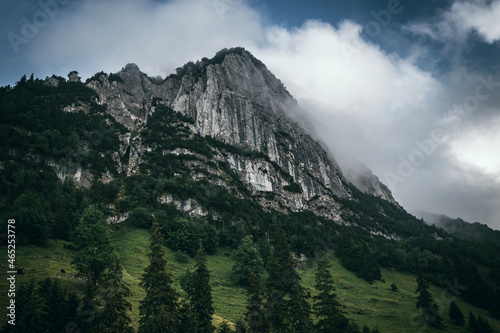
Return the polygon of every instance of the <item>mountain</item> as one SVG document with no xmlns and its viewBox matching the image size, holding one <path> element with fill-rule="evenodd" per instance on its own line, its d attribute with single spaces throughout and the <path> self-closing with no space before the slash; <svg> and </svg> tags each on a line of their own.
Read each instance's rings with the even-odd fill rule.
<svg viewBox="0 0 500 333">
<path fill-rule="evenodd" d="M 134 64 L 128 64 L 117 73 L 98 73 L 82 83 L 76 70 L 68 74 L 68 79 L 54 76 L 42 80 L 23 77 L 14 87 L 3 87 L 2 107 L 6 110 L 2 115 L 3 136 L 7 148 L 0 157 L 8 175 L 3 200 L 5 208 L 12 207 L 23 192 L 14 171 L 15 162 L 39 172 L 38 162 L 54 170 L 59 181 L 72 180 L 77 187 L 95 192 L 95 187 L 109 187 L 109 221 L 124 221 L 146 196 L 156 204 L 146 203 L 153 209 L 159 204 L 172 204 L 192 217 L 197 216 L 220 218 L 226 213 L 227 205 L 214 203 L 222 191 L 233 200 L 245 200 L 268 213 L 309 213 L 340 225 L 356 226 L 369 235 L 377 235 L 391 239 L 400 239 L 421 233 L 420 222 L 399 206 L 386 186 L 366 167 L 358 163 L 348 162 L 342 170 L 333 154 L 322 145 L 305 128 L 310 128 L 298 104 L 284 86 L 262 63 L 242 47 L 219 51 L 213 58 L 187 63 L 165 79 L 149 77 Z M 146 193 L 132 205 L 130 198 L 137 181 Z M 238 217 L 239 223 L 249 218 Z"/>
<path fill-rule="evenodd" d="M 300 109 L 297 103 L 283 85 L 263 64 L 243 48 L 220 51 L 214 58 L 187 64 L 161 82 L 142 73 L 135 64 L 129 64 L 116 74 L 108 75 L 101 73 L 86 81 L 86 86 L 98 93 L 97 104 L 106 105 L 106 112 L 132 132 L 139 131 L 150 121 L 156 110 L 155 105 L 159 103 L 193 120 L 190 130 L 193 134 L 211 138 L 238 149 L 232 152 L 216 149 L 212 162 L 227 161 L 231 170 L 253 195 L 262 195 L 266 199 L 258 200 L 262 205 L 291 211 L 312 210 L 318 215 L 341 221 L 337 197 L 350 198 L 352 194 L 348 184 L 353 184 L 364 193 L 380 197 L 392 203 L 396 203 L 389 190 L 366 168 L 359 173 L 341 169 L 333 156 L 289 117 L 290 110 Z M 121 136 L 120 156 L 130 151 L 129 165 L 121 163 L 121 167 L 127 169 L 128 174 L 133 174 L 140 154 L 148 149 L 139 136 L 132 139 L 128 133 Z M 221 179 L 222 170 L 205 167 L 209 177 L 217 184 Z M 193 155 L 191 150 L 171 150 L 169 154 Z M 73 112 L 88 109 L 87 104 L 72 107 Z M 269 194 L 274 195 L 274 200 L 268 200 Z M 206 165 L 209 159 L 201 158 Z"/>
<path fill-rule="evenodd" d="M 500 244 L 500 231 L 491 229 L 487 225 L 479 223 L 480 222 L 471 223 L 459 218 L 454 219 L 444 215 L 435 214 L 424 212 L 419 212 L 415 215 L 420 217 L 429 224 L 441 228 L 450 234 L 461 239 L 480 242 L 490 242 Z"/>
</svg>

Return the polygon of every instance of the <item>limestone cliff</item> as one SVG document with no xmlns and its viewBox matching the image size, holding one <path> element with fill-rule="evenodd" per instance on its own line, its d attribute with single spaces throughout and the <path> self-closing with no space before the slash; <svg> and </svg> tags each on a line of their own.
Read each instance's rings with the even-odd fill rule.
<svg viewBox="0 0 500 333">
<path fill-rule="evenodd" d="M 204 137 L 208 136 L 244 151 L 259 154 L 251 158 L 244 154 L 216 154 L 217 159 L 226 159 L 232 169 L 253 194 L 268 192 L 274 194 L 274 199 L 260 199 L 263 205 L 272 207 L 279 206 L 295 211 L 310 209 L 321 215 L 339 220 L 337 197 L 350 197 L 349 182 L 358 187 L 362 192 L 380 197 L 394 203 L 391 193 L 371 172 L 365 172 L 363 177 L 346 177 L 333 157 L 315 140 L 287 115 L 288 110 L 297 109 L 297 103 L 282 84 L 263 64 L 243 48 L 220 51 L 212 60 L 206 58 L 196 63 L 188 63 L 161 82 L 148 77 L 135 64 L 129 64 L 115 75 L 97 75 L 86 84 L 98 94 L 98 103 L 107 105 L 107 112 L 131 131 L 139 131 L 154 111 L 154 101 L 158 101 L 195 120 L 192 131 Z M 122 156 L 126 150 L 135 152 L 135 160 L 146 147 L 138 147 L 140 140 L 131 140 L 129 136 L 123 136 Z"/>
</svg>

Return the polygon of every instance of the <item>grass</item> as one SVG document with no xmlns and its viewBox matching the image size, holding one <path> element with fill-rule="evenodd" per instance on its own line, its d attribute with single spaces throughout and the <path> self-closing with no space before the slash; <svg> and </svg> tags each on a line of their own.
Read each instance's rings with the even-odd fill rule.
<svg viewBox="0 0 500 333">
<path fill-rule="evenodd" d="M 231 251 L 227 249 L 219 249 L 216 255 L 211 255 L 207 257 L 208 267 L 211 273 L 212 291 L 212 296 L 214 300 L 214 309 L 216 314 L 214 321 L 217 325 L 224 319 L 234 324 L 238 318 L 242 317 L 245 310 L 246 294 L 244 289 L 233 286 L 229 278 L 229 273 L 233 264 L 230 257 Z M 115 232 L 114 239 L 114 245 L 116 250 L 122 259 L 126 274 L 125 281 L 129 283 L 134 296 L 130 300 L 133 306 L 132 315 L 133 320 L 137 321 L 139 317 L 139 302 L 144 298 L 145 294 L 142 288 L 138 285 L 142 274 L 142 270 L 147 266 L 148 262 L 147 254 L 149 250 L 149 231 L 137 229 L 121 224 Z M 179 263 L 174 260 L 174 252 L 165 247 L 168 269 L 174 281 L 174 286 L 178 291 L 182 297 L 186 296 L 180 286 L 180 279 L 185 273 L 187 269 L 194 270 L 195 259 L 189 259 L 187 263 Z"/>
<path fill-rule="evenodd" d="M 467 319 L 469 311 L 484 317 L 500 332 L 500 321 L 492 319 L 487 312 L 472 306 L 435 286 L 431 286 L 430 290 L 440 309 L 446 328 L 440 331 L 424 325 L 420 320 L 415 306 L 417 297 L 415 276 L 391 270 L 382 269 L 382 278 L 385 282 L 378 281 L 370 284 L 358 278 L 352 273 L 341 266 L 336 258 L 332 255 L 331 261 L 333 265 L 331 271 L 334 277 L 338 300 L 345 305 L 346 316 L 352 319 L 361 327 L 365 324 L 372 328 L 378 327 L 381 332 L 468 332 L 467 328 L 454 326 L 447 314 L 450 301 L 455 300 Z M 60 278 L 65 284 L 69 284 L 81 289 L 82 284 L 74 278 L 76 271 L 71 265 L 72 251 L 64 247 L 66 242 L 58 240 L 51 240 L 46 247 L 28 246 L 17 247 L 16 266 L 23 269 L 24 274 L 16 276 L 16 285 L 33 279 L 40 281 L 47 277 Z M 132 317 L 137 326 L 139 315 L 139 305 L 146 293 L 138 286 L 144 268 L 148 263 L 149 232 L 121 224 L 113 228 L 113 244 L 122 259 L 125 270 L 123 279 L 130 285 L 133 295 L 129 300 L 133 306 Z M 245 310 L 246 294 L 243 288 L 233 286 L 229 278 L 229 273 L 233 264 L 230 249 L 219 249 L 216 254 L 207 257 L 211 278 L 212 292 L 215 312 L 214 321 L 216 325 L 225 320 L 234 325 L 237 319 L 242 318 Z M 168 269 L 172 275 L 175 287 L 181 296 L 185 297 L 179 282 L 187 268 L 193 270 L 194 259 L 189 259 L 187 263 L 175 262 L 173 251 L 166 249 Z M 314 268 L 309 264 L 305 264 L 300 270 L 304 286 L 310 288 L 314 293 Z M 4 309 L 8 302 L 7 293 L 8 287 L 6 279 L 0 279 L 0 307 Z M 398 286 L 398 292 L 391 291 L 390 286 L 393 282 Z M 3 263 L 5 272 L 7 263 L 5 250 Z M 62 268 L 66 273 L 61 273 Z"/>
<path fill-rule="evenodd" d="M 445 330 L 438 330 L 427 326 L 419 317 L 420 312 L 416 309 L 417 295 L 415 291 L 417 287 L 416 279 L 414 275 L 402 273 L 394 270 L 381 269 L 383 281 L 376 281 L 372 284 L 358 278 L 351 272 L 342 267 L 338 261 L 333 256 L 332 261 L 333 266 L 331 272 L 335 279 L 336 291 L 338 300 L 345 305 L 346 317 L 353 319 L 361 328 L 364 324 L 372 328 L 378 327 L 381 332 L 463 332 L 469 332 L 468 328 L 455 326 L 448 315 L 449 304 L 454 300 L 462 310 L 467 321 L 469 311 L 484 317 L 495 327 L 496 331 L 500 331 L 500 321 L 492 319 L 487 311 L 476 308 L 438 287 L 431 285 L 430 291 L 439 307 L 441 317 L 444 318 Z M 314 270 L 305 269 L 302 276 L 304 285 L 310 288 L 314 287 Z M 398 291 L 393 293 L 390 287 L 392 283 L 396 284 Z"/>
</svg>

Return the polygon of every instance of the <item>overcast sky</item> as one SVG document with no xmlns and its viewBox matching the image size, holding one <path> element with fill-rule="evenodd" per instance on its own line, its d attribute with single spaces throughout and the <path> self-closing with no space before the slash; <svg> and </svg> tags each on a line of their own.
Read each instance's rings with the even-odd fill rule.
<svg viewBox="0 0 500 333">
<path fill-rule="evenodd" d="M 392 191 L 396 199 L 409 211 L 422 210 L 485 223 L 494 228 L 500 228 L 500 0 L 420 0 L 349 0 L 325 1 L 201 0 L 155 1 L 149 0 L 19 0 L 0 3 L 0 85 L 15 84 L 24 73 L 42 78 L 55 74 L 63 76 L 76 69 L 84 79 L 99 71 L 116 72 L 132 61 L 151 76 L 167 75 L 186 62 L 212 56 L 221 48 L 243 46 L 264 62 L 296 98 L 317 131 L 317 135 L 342 162 L 346 153 L 365 163 Z"/>
</svg>

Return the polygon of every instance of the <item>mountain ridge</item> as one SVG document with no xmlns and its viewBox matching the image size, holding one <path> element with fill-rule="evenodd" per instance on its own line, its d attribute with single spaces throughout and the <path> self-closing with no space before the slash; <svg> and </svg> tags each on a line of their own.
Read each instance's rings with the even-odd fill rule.
<svg viewBox="0 0 500 333">
<path fill-rule="evenodd" d="M 491 242 L 500 244 L 500 231 L 492 229 L 485 224 L 478 222 L 469 222 L 459 218 L 452 218 L 448 216 L 440 214 L 434 214 L 420 211 L 415 213 L 415 215 L 423 219 L 427 223 L 443 229 L 448 233 L 458 238 L 471 241 L 482 242 Z"/>
<path fill-rule="evenodd" d="M 350 193 L 346 186 L 347 182 L 354 184 L 364 193 L 379 196 L 393 204 L 397 204 L 389 190 L 367 168 L 359 177 L 351 172 L 349 178 L 345 177 L 334 157 L 286 114 L 288 109 L 299 109 L 298 104 L 280 81 L 262 63 L 242 47 L 218 52 L 212 59 L 204 58 L 196 63 L 189 62 L 160 83 L 141 72 L 136 64 L 128 64 L 119 72 L 108 76 L 103 73 L 87 80 L 86 85 L 98 94 L 97 104 L 107 105 L 107 112 L 132 132 L 142 128 L 155 111 L 153 99 L 194 120 L 194 130 L 203 137 L 211 137 L 247 151 L 253 151 L 267 155 L 269 160 L 258 166 L 248 159 L 234 156 L 230 160 L 231 168 L 247 175 L 241 175 L 255 191 L 273 192 L 278 188 L 294 184 L 279 177 L 280 171 L 275 178 L 257 170 L 264 168 L 268 172 L 277 166 L 290 175 L 292 181 L 300 186 L 301 196 L 288 201 L 286 205 L 295 211 L 309 208 L 309 201 L 314 198 L 322 200 L 321 206 L 329 206 L 336 210 L 340 208 L 332 196 L 349 197 Z M 339 216 L 328 215 L 339 221 Z M 129 149 L 122 146 L 122 151 Z M 141 151 L 144 147 L 135 150 Z"/>
</svg>

